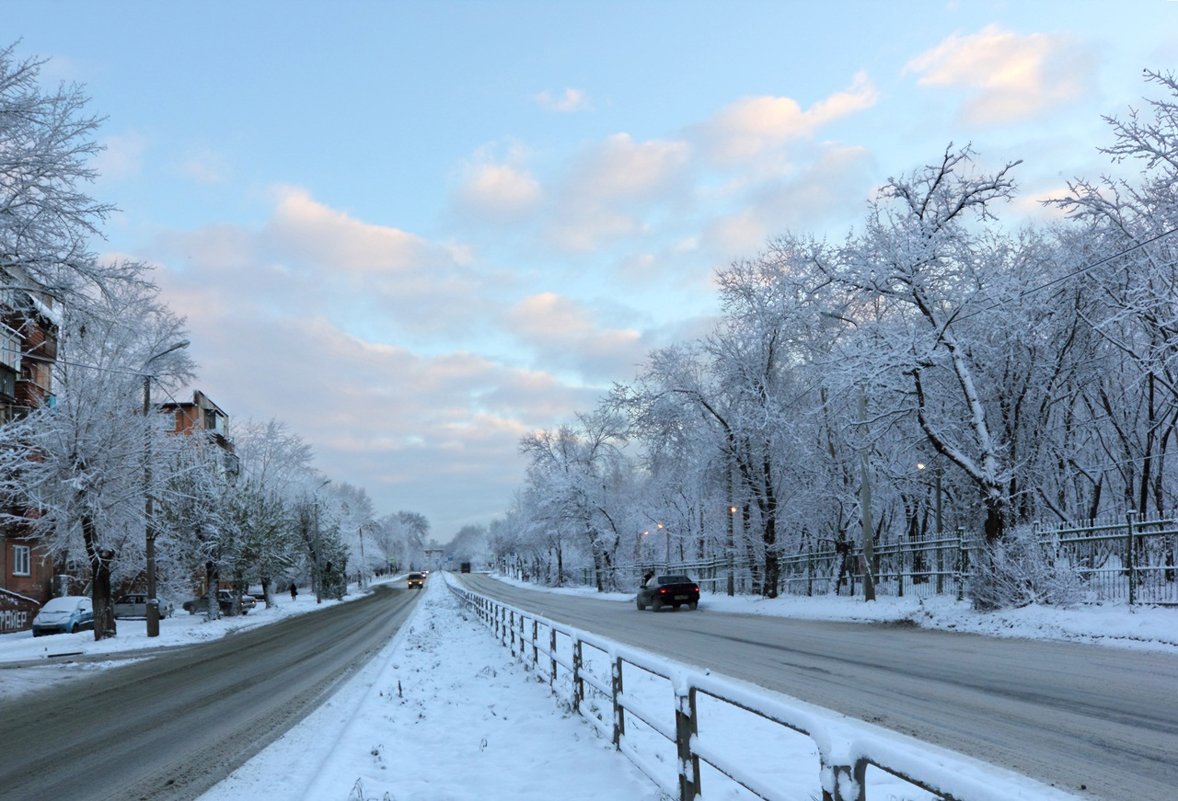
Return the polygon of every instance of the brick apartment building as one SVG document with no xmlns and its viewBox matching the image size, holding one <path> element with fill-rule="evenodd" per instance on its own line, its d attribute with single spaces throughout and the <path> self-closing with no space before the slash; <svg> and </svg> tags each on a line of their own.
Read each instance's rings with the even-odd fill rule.
<svg viewBox="0 0 1178 801">
<path fill-rule="evenodd" d="M 0 425 L 10 422 L 45 404 L 53 405 L 52 370 L 57 355 L 58 317 L 51 300 L 16 286 L 27 283 L 14 268 L 0 269 Z M 37 551 L 37 541 L 23 526 L 9 525 L 0 527 L 0 633 L 29 628 L 37 608 L 52 596 L 53 563 Z"/>
</svg>

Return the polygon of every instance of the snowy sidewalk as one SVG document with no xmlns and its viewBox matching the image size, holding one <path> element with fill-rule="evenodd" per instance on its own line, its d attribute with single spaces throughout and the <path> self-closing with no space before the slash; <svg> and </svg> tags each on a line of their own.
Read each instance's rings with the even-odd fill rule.
<svg viewBox="0 0 1178 801">
<path fill-rule="evenodd" d="M 500 799 L 527 801 L 625 799 L 629 801 L 658 801 L 659 793 L 641 773 L 578 717 L 562 712 L 546 685 L 537 682 L 449 592 L 440 576 L 428 582 L 419 606 L 397 636 L 364 669 L 318 710 L 202 797 L 199 801 L 371 801 L 458 801 Z"/>
</svg>

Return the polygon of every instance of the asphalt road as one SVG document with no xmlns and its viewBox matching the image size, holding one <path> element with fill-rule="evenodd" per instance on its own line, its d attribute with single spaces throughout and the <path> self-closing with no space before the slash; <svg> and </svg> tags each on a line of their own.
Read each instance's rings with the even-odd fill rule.
<svg viewBox="0 0 1178 801">
<path fill-rule="evenodd" d="M 462 575 L 469 587 L 525 610 L 729 676 L 735 677 L 999 765 L 1087 798 L 1105 801 L 1174 801 L 1178 796 L 1178 656 L 1084 645 L 986 637 L 920 629 L 909 625 L 836 623 L 710 612 L 704 602 L 699 611 L 638 612 L 633 604 L 523 590 L 479 575 Z"/>
<path fill-rule="evenodd" d="M 420 593 L 380 585 L 367 597 L 229 636 L 215 642 L 178 649 L 12 699 L 0 699 L 0 801 L 181 801 L 198 797 L 308 714 L 387 643 L 409 614 Z"/>
</svg>

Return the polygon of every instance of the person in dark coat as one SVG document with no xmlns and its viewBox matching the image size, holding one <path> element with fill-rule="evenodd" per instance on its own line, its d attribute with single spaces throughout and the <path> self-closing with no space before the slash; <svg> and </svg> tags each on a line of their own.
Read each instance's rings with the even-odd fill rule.
<svg viewBox="0 0 1178 801">
<path fill-rule="evenodd" d="M 289 590 L 292 601 L 296 599 L 297 595 L 297 588 L 296 584 L 292 581 L 289 587 Z"/>
</svg>

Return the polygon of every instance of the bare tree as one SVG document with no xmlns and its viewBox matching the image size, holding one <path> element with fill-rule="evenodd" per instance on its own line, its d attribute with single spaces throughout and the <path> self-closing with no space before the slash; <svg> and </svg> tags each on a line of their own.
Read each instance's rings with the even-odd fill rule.
<svg viewBox="0 0 1178 801">
<path fill-rule="evenodd" d="M 135 267 L 123 262 L 100 263 L 94 257 L 89 242 L 100 234 L 100 225 L 115 208 L 91 198 L 83 188 L 97 176 L 89 163 L 101 149 L 94 138 L 101 120 L 86 113 L 87 99 L 79 86 L 63 86 L 47 92 L 39 84 L 44 59 L 17 59 L 14 44 L 0 50 L 0 184 L 0 270 L 10 266 L 16 271 L 0 277 L 11 286 L 28 279 L 33 285 L 23 287 L 75 305 L 87 302 L 109 286 L 134 277 Z"/>
</svg>

